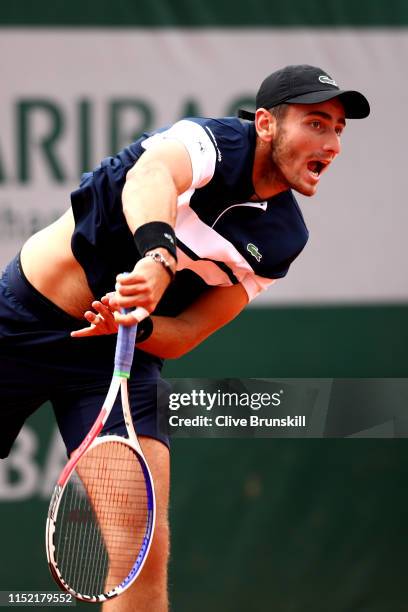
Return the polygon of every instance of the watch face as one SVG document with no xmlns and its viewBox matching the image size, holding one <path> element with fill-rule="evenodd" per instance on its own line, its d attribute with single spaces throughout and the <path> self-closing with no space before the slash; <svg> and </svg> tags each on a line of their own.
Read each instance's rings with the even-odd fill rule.
<svg viewBox="0 0 408 612">
<path fill-rule="evenodd" d="M 158 252 L 150 252 L 145 255 L 151 257 L 154 261 L 163 265 L 168 272 L 172 280 L 174 278 L 175 274 L 175 273 L 172 269 L 170 264 L 162 254 Z"/>
</svg>

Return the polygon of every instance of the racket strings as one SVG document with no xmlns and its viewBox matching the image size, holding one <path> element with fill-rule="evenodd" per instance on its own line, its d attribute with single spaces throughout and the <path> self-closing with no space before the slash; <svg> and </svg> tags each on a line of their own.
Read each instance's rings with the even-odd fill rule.
<svg viewBox="0 0 408 612">
<path fill-rule="evenodd" d="M 110 591 L 124 580 L 129 574 L 144 543 L 149 519 L 148 499 L 143 471 L 136 454 L 126 443 L 106 440 L 90 450 L 82 457 L 67 484 L 62 497 L 57 520 L 55 538 L 55 558 L 64 581 L 80 594 L 93 595 Z"/>
</svg>

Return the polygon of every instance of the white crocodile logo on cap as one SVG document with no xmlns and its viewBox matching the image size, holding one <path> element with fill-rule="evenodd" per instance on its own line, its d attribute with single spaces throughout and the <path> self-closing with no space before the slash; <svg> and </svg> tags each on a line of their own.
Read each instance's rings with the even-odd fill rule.
<svg viewBox="0 0 408 612">
<path fill-rule="evenodd" d="M 319 77 L 319 81 L 325 84 L 330 84 L 337 87 L 337 83 L 332 79 L 326 75 L 320 75 Z"/>
</svg>

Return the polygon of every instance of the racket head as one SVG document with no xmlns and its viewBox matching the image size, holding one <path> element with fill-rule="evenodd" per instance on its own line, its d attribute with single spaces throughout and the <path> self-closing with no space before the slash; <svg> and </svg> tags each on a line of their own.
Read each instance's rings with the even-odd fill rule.
<svg viewBox="0 0 408 612">
<path fill-rule="evenodd" d="M 152 476 L 143 455 L 131 441 L 116 435 L 107 435 L 96 439 L 85 453 L 77 462 L 63 485 L 57 483 L 50 503 L 46 528 L 46 546 L 48 563 L 52 574 L 59 586 L 81 600 L 91 602 L 101 602 L 115 597 L 130 587 L 142 569 L 150 548 L 153 536 L 156 510 Z"/>
</svg>

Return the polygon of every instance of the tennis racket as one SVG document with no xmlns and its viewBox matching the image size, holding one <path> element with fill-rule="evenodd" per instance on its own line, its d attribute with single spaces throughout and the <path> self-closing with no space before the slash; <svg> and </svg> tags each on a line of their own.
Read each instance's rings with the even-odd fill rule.
<svg viewBox="0 0 408 612">
<path fill-rule="evenodd" d="M 80 600 L 91 602 L 101 602 L 117 596 L 130 587 L 140 573 L 149 551 L 153 535 L 155 520 L 155 498 L 152 477 L 137 438 L 130 410 L 127 384 L 133 359 L 137 325 L 126 327 L 119 325 L 113 377 L 104 404 L 93 426 L 79 447 L 72 455 L 62 472 L 55 487 L 49 506 L 46 528 L 46 546 L 48 563 L 52 574 L 58 585 Z M 119 391 L 128 438 L 115 435 L 99 435 L 111 411 Z"/>
</svg>

